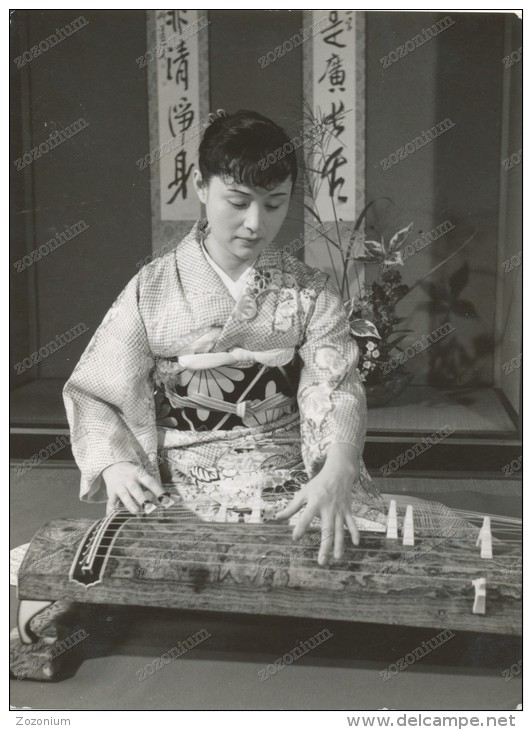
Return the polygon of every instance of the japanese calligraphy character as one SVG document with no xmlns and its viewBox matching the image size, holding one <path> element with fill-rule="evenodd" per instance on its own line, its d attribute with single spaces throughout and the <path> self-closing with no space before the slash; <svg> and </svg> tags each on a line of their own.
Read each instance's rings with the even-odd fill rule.
<svg viewBox="0 0 532 730">
<path fill-rule="evenodd" d="M 168 117 L 169 126 L 172 136 L 176 137 L 179 132 L 183 133 L 188 130 L 194 120 L 195 114 L 191 104 L 185 97 L 181 97 L 181 100 L 178 105 L 174 105 L 170 107 Z M 173 123 L 175 121 L 175 129 Z"/>
<path fill-rule="evenodd" d="M 167 201 L 167 205 L 172 203 L 180 193 L 185 201 L 188 193 L 187 186 L 188 179 L 194 166 L 191 163 L 187 171 L 186 155 L 186 151 L 182 150 L 175 155 L 175 168 L 174 172 L 175 176 L 173 181 L 168 184 L 168 189 L 175 187 L 176 189 L 171 199 Z"/>
<path fill-rule="evenodd" d="M 174 33 L 182 33 L 182 26 L 188 25 L 188 21 L 180 16 L 182 12 L 184 14 L 188 12 L 187 10 L 170 10 L 166 12 L 167 17 L 166 24 L 171 26 Z"/>
<path fill-rule="evenodd" d="M 175 70 L 175 83 L 179 86 L 181 81 L 183 81 L 185 90 L 188 90 L 188 58 L 190 54 L 183 41 L 182 40 L 174 50 L 175 52 L 175 58 L 167 58 L 167 79 L 172 81 L 172 64 L 177 64 L 177 68 Z"/>
<path fill-rule="evenodd" d="M 324 178 L 328 176 L 329 188 L 329 195 L 334 196 L 336 188 L 340 185 L 340 191 L 346 180 L 342 177 L 336 178 L 337 169 L 347 163 L 346 158 L 341 153 L 344 147 L 340 146 L 332 153 L 328 154 L 325 165 L 321 173 L 321 177 Z M 347 197 L 338 195 L 338 201 L 343 203 L 347 202 Z"/>
<path fill-rule="evenodd" d="M 324 116 L 322 121 L 326 125 L 332 127 L 331 132 L 339 136 L 345 129 L 343 123 L 345 116 L 345 110 L 343 101 L 341 101 L 337 110 L 336 107 L 336 103 L 332 102 L 332 109 L 330 114 Z"/>
<path fill-rule="evenodd" d="M 329 14 L 329 21 L 333 24 L 326 27 L 322 32 L 322 34 L 327 33 L 328 35 L 324 36 L 324 41 L 339 48 L 343 48 L 347 45 L 337 41 L 336 37 L 344 32 L 344 28 L 342 27 L 343 20 L 338 20 L 338 11 L 331 11 Z M 328 32 L 333 30 L 335 32 Z M 337 28 L 337 30 L 333 29 Z"/>
<path fill-rule="evenodd" d="M 334 87 L 339 87 L 341 91 L 345 91 L 345 87 L 343 85 L 345 81 L 345 71 L 342 67 L 342 59 L 336 54 L 332 54 L 330 58 L 326 62 L 326 68 L 324 73 L 318 81 L 320 83 L 328 75 L 330 84 Z M 335 91 L 331 87 L 330 92 Z"/>
</svg>

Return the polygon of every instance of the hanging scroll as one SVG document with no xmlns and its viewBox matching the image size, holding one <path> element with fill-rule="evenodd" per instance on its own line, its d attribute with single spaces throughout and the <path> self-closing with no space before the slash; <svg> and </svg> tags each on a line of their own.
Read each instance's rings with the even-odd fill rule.
<svg viewBox="0 0 532 730">
<path fill-rule="evenodd" d="M 197 161 L 201 135 L 208 123 L 208 80 L 207 27 L 210 23 L 204 10 L 154 10 L 148 11 L 148 78 L 150 113 L 150 164 L 151 170 L 153 249 L 154 253 L 183 237 L 191 227 L 191 222 L 201 217 L 201 206 L 192 184 L 192 173 Z"/>
<path fill-rule="evenodd" d="M 355 86 L 356 65 L 354 15 L 352 11 L 332 10 L 328 11 L 313 11 L 313 24 L 323 29 L 313 37 L 312 66 L 312 93 L 314 109 L 319 111 L 332 133 L 327 136 L 322 173 L 328 182 L 320 187 L 317 204 L 323 219 L 333 220 L 332 200 L 336 208 L 337 216 L 344 220 L 353 220 L 355 213 L 355 111 L 356 107 Z"/>
<path fill-rule="evenodd" d="M 198 37 L 195 33 L 188 34 L 190 25 L 197 23 L 198 10 L 159 10 L 156 19 L 157 44 L 164 48 L 164 52 L 157 62 L 157 77 L 159 120 L 159 144 L 165 149 L 172 148 L 169 154 L 162 154 L 160 164 L 161 216 L 162 220 L 196 220 L 200 215 L 200 204 L 192 187 L 190 178 L 199 146 L 199 135 L 190 136 L 186 134 L 200 119 L 199 100 Z"/>
<path fill-rule="evenodd" d="M 309 164 L 316 179 L 314 204 L 322 221 L 328 223 L 338 221 L 339 242 L 348 239 L 354 222 L 365 205 L 365 37 L 365 13 L 340 10 L 308 11 L 304 13 L 304 26 L 315 29 L 303 50 L 303 70 L 304 108 L 312 111 L 313 120 L 325 122 L 328 133 L 323 137 L 324 147 Z M 305 262 L 330 272 L 331 263 L 325 246 L 307 246 L 305 252 Z M 307 215 L 306 219 L 308 226 L 313 224 L 312 218 Z M 333 254 L 336 266 L 340 264 L 338 257 Z"/>
</svg>

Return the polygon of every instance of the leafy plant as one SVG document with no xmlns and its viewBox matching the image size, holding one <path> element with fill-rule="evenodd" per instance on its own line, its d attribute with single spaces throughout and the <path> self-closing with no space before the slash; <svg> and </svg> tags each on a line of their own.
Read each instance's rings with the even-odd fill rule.
<svg viewBox="0 0 532 730">
<path fill-rule="evenodd" d="M 478 370 L 481 359 L 494 350 L 494 338 L 486 333 L 481 333 L 466 343 L 453 335 L 438 343 L 438 347 L 432 348 L 430 354 L 429 383 L 434 386 L 465 387 L 478 384 L 479 376 Z M 465 261 L 450 277 L 448 281 L 435 283 L 431 282 L 423 282 L 422 287 L 429 297 L 428 301 L 419 304 L 418 308 L 440 319 L 441 325 L 452 322 L 453 317 L 468 319 L 478 319 L 478 314 L 473 302 L 462 297 L 462 293 L 469 281 L 470 271 L 469 262 Z"/>
<path fill-rule="evenodd" d="M 303 205 L 307 215 L 307 223 L 322 235 L 329 254 L 334 277 L 348 315 L 352 335 L 356 339 L 361 354 L 358 367 L 362 379 L 369 385 L 378 384 L 407 371 L 402 364 L 386 373 L 386 368 L 379 367 L 399 352 L 399 345 L 411 330 L 402 328 L 405 318 L 397 316 L 396 309 L 398 302 L 420 286 L 429 294 L 429 301 L 420 305 L 433 315 L 440 315 L 448 322 L 451 315 L 476 318 L 477 314 L 473 303 L 460 295 L 469 280 L 469 270 L 467 262 L 450 277 L 448 283 L 436 283 L 428 279 L 474 239 L 476 230 L 455 250 L 409 287 L 404 283 L 400 272 L 396 267 L 404 265 L 401 250 L 411 232 L 413 223 L 400 229 L 387 242 L 383 236 L 367 235 L 363 227 L 369 211 L 380 201 L 393 202 L 387 197 L 377 198 L 366 205 L 353 225 L 346 231 L 345 223 L 338 216 L 333 194 L 334 184 L 326 157 L 329 144 L 334 140 L 340 143 L 335 131 L 341 129 L 346 111 L 333 115 L 314 114 L 308 105 L 304 112 L 306 124 L 319 132 L 304 146 L 305 161 L 303 184 Z M 448 358 L 460 358 L 460 372 L 471 371 L 474 355 L 460 354 L 451 351 L 456 345 L 452 336 L 432 349 L 430 357 L 435 361 L 439 358 L 449 366 Z M 327 186 L 334 219 L 334 230 L 323 234 L 317 227 L 325 227 L 316 202 L 323 184 Z M 376 280 L 362 287 L 358 264 L 373 264 L 378 266 Z M 356 284 L 356 294 L 352 297 L 350 289 L 353 278 Z M 340 258 L 340 267 L 334 261 L 333 249 Z M 485 342 L 479 340 L 478 347 L 483 350 Z"/>
<path fill-rule="evenodd" d="M 427 311 L 433 315 L 440 315 L 444 321 L 449 321 L 453 314 L 462 317 L 478 318 L 474 304 L 469 300 L 460 297 L 462 291 L 468 283 L 470 271 L 468 261 L 465 261 L 463 265 L 455 272 L 451 276 L 448 281 L 438 283 L 430 282 L 423 282 L 422 287 L 426 292 L 429 297 L 429 301 L 420 304 L 419 308 Z"/>
<path fill-rule="evenodd" d="M 390 266 L 403 265 L 401 250 L 412 228 L 412 223 L 396 232 L 389 240 L 368 237 L 362 227 L 370 210 L 380 200 L 392 201 L 388 198 L 379 198 L 368 203 L 346 234 L 343 222 L 338 216 L 333 194 L 328 193 L 334 217 L 334 230 L 323 235 L 328 251 L 338 290 L 344 302 L 349 319 L 351 332 L 359 345 L 360 355 L 358 367 L 361 378 L 370 385 L 386 379 L 385 369 L 381 367 L 398 349 L 398 345 L 411 330 L 398 328 L 405 319 L 397 316 L 396 304 L 408 291 L 408 287 L 403 283 L 401 275 L 397 270 L 387 271 Z M 304 207 L 313 226 L 324 228 L 324 223 L 316 202 L 323 183 L 332 189 L 326 156 L 326 151 L 332 138 L 336 138 L 335 130 L 341 122 L 343 115 L 337 115 L 333 124 L 326 116 L 315 117 L 308 109 L 305 115 L 307 124 L 320 132 L 305 146 L 305 175 L 303 185 Z M 379 275 L 376 281 L 362 287 L 358 264 L 378 264 Z M 355 280 L 357 293 L 352 297 L 350 278 Z M 333 249 L 338 251 L 340 266 L 335 263 L 332 253 Z"/>
<path fill-rule="evenodd" d="M 360 357 L 358 366 L 361 377 L 369 385 L 377 384 L 387 378 L 386 370 L 383 366 L 399 349 L 399 344 L 410 330 L 398 328 L 406 319 L 396 314 L 396 303 L 408 292 L 408 288 L 402 281 L 401 275 L 397 270 L 384 273 L 381 282 L 374 282 L 367 286 L 358 295 L 345 302 L 352 334 L 360 348 Z M 404 366 L 400 364 L 398 371 L 405 372 Z"/>
</svg>

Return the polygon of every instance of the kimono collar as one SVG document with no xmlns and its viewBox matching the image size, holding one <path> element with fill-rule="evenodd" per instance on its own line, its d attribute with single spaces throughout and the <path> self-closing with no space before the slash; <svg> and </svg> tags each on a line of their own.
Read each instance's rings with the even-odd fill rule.
<svg viewBox="0 0 532 730">
<path fill-rule="evenodd" d="M 245 290 L 236 302 L 218 275 L 207 261 L 201 242 L 207 227 L 207 220 L 199 220 L 190 232 L 175 249 L 176 272 L 186 300 L 195 329 L 221 327 L 221 332 L 214 347 L 214 352 L 228 352 L 231 348 L 244 346 L 243 331 L 246 332 L 245 347 L 255 351 L 266 350 L 263 333 L 258 329 L 252 338 L 250 327 L 243 327 L 243 323 L 255 319 L 260 308 L 256 302 L 257 297 Z M 282 255 L 272 243 L 260 253 L 248 276 L 261 275 L 257 278 L 265 278 L 268 273 L 277 270 L 280 274 L 283 269 Z"/>
</svg>

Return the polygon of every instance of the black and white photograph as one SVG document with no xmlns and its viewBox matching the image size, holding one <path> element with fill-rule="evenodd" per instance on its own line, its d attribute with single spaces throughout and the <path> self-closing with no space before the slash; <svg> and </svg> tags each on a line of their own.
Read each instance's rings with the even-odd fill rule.
<svg viewBox="0 0 532 730">
<path fill-rule="evenodd" d="M 281 720 L 297 728 L 378 726 L 524 727 L 523 693 L 523 12 L 518 9 L 385 9 L 373 8 L 211 9 L 11 8 L 9 12 L 9 570 L 9 723 L 87 727 L 163 721 L 264 729 Z"/>
</svg>

